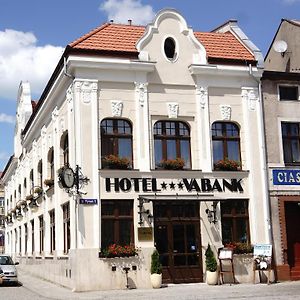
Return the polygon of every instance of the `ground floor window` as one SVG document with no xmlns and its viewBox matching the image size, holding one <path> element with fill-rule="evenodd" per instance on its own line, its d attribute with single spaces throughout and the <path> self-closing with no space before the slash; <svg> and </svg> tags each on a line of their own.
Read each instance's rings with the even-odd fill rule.
<svg viewBox="0 0 300 300">
<path fill-rule="evenodd" d="M 70 247 L 70 207 L 69 202 L 62 206 L 63 212 L 63 223 L 64 241 L 64 252 L 66 255 L 69 251 Z"/>
<path fill-rule="evenodd" d="M 248 212 L 248 200 L 226 200 L 221 202 L 221 211 L 222 233 L 222 239 L 224 245 L 231 242 L 235 242 L 250 243 L 249 217 Z"/>
<path fill-rule="evenodd" d="M 116 244 L 123 245 L 121 246 L 132 244 L 134 243 L 133 218 L 133 200 L 101 200 L 101 215 L 102 219 L 101 224 L 101 236 L 102 238 L 101 243 L 102 249 L 106 249 L 109 245 Z"/>
</svg>

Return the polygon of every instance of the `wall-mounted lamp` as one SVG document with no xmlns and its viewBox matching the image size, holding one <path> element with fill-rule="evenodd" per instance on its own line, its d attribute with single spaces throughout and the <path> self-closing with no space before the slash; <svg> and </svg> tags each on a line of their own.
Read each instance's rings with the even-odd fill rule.
<svg viewBox="0 0 300 300">
<path fill-rule="evenodd" d="M 215 223 L 213 224 L 217 223 L 218 219 L 217 221 L 216 210 L 218 202 L 216 201 L 214 201 L 212 205 L 212 209 L 207 208 L 205 211 L 206 212 L 209 223 Z"/>
<path fill-rule="evenodd" d="M 33 213 L 38 211 L 39 206 L 38 205 L 36 199 L 32 199 L 30 203 L 29 202 L 29 206 L 31 210 Z"/>
<path fill-rule="evenodd" d="M 20 221 L 23 219 L 22 211 L 21 213 L 21 208 L 18 208 L 16 211 L 16 218 L 19 222 Z"/>
</svg>

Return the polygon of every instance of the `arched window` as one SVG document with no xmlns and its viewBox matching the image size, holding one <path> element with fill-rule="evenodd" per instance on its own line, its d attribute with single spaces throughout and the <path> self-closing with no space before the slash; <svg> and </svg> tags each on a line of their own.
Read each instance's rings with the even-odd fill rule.
<svg viewBox="0 0 300 300">
<path fill-rule="evenodd" d="M 38 169 L 37 167 L 38 175 L 38 185 L 41 186 L 42 186 L 43 182 L 43 171 L 42 160 L 40 160 L 38 164 Z"/>
<path fill-rule="evenodd" d="M 66 133 L 63 138 L 62 146 L 63 156 L 63 161 L 64 165 L 69 165 L 69 148 L 68 133 Z"/>
<path fill-rule="evenodd" d="M 155 168 L 160 168 L 164 165 L 166 161 L 172 161 L 179 159 L 183 160 L 184 164 L 181 168 L 191 168 L 190 143 L 190 131 L 188 126 L 186 123 L 179 121 L 159 121 L 154 124 L 154 141 L 155 163 Z M 180 169 L 180 167 L 172 167 L 172 163 L 166 168 L 175 169 Z"/>
<path fill-rule="evenodd" d="M 48 163 L 49 169 L 48 167 L 50 178 L 48 179 L 54 179 L 54 152 L 53 148 L 51 148 L 48 153 Z"/>
<path fill-rule="evenodd" d="M 216 122 L 212 124 L 212 132 L 213 154 L 213 159 L 214 165 L 222 160 L 228 159 L 237 162 L 240 166 L 240 140 L 239 129 L 237 125 L 233 123 L 229 122 Z"/>
<path fill-rule="evenodd" d="M 128 169 L 132 168 L 132 160 L 133 156 L 132 151 L 132 127 L 129 121 L 124 120 L 120 119 L 106 119 L 101 122 L 101 151 L 102 167 L 107 168 L 121 168 Z"/>
</svg>

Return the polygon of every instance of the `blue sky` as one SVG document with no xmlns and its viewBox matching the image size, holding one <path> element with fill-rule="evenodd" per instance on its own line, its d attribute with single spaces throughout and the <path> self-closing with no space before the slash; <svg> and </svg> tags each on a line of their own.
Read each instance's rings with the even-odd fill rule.
<svg viewBox="0 0 300 300">
<path fill-rule="evenodd" d="M 300 20 L 300 0 L 212 0 L 208 1 L 194 0 L 83 0 L 53 0 L 49 1 L 33 0 L 22 1 L 18 0 L 0 0 L 0 170 L 4 169 L 8 159 L 13 153 L 13 141 L 17 91 L 21 80 L 30 82 L 33 99 L 38 99 L 60 57 L 65 46 L 72 41 L 108 20 L 113 19 L 117 22 L 125 22 L 131 18 L 134 24 L 145 24 L 153 19 L 154 14 L 162 8 L 170 7 L 178 10 L 186 19 L 189 26 L 198 31 L 210 31 L 230 19 L 237 19 L 239 25 L 248 36 L 262 51 L 265 55 L 282 18 Z"/>
</svg>

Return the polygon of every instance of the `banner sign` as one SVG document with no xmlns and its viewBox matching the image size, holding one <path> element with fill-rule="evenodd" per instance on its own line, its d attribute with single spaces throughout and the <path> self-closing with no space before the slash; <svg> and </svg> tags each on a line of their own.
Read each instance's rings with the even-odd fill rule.
<svg viewBox="0 0 300 300">
<path fill-rule="evenodd" d="M 243 192 L 242 179 L 212 179 L 206 178 L 196 179 L 194 178 L 190 179 L 184 178 L 176 180 L 165 180 L 159 181 L 155 178 L 105 178 L 105 186 L 106 192 L 128 192 L 132 191 L 139 192 L 154 192 L 171 191 L 176 192 L 176 191 L 199 192 L 225 192 L 226 190 L 232 192 Z"/>
<path fill-rule="evenodd" d="M 273 172 L 273 184 L 276 185 L 300 185 L 300 170 L 290 170 L 274 169 Z"/>
</svg>

